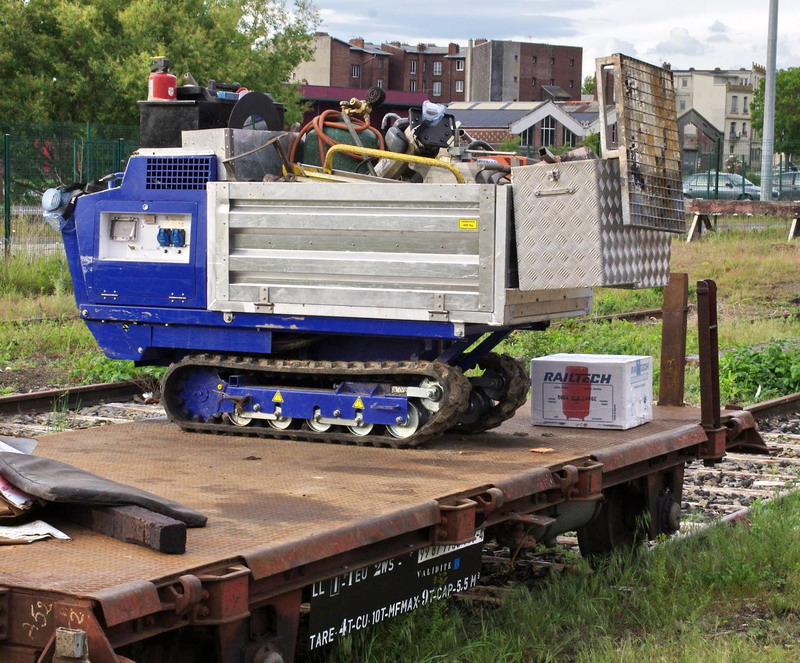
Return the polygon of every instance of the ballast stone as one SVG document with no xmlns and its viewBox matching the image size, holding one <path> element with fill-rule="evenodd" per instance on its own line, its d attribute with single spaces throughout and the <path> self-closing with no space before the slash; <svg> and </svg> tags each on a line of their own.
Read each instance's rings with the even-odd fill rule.
<svg viewBox="0 0 800 663">
<path fill-rule="evenodd" d="M 615 429 L 624 430 L 644 424 L 653 419 L 652 356 L 557 353 L 531 360 L 531 422 L 535 425 Z"/>
</svg>

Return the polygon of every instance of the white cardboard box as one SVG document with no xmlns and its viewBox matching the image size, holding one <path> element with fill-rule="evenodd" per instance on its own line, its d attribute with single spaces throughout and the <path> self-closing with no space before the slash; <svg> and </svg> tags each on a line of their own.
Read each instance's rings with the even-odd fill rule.
<svg viewBox="0 0 800 663">
<path fill-rule="evenodd" d="M 531 360 L 531 422 L 536 425 L 595 428 L 628 429 L 652 420 L 652 368 L 653 358 L 648 356 L 578 354 L 559 353 Z"/>
</svg>

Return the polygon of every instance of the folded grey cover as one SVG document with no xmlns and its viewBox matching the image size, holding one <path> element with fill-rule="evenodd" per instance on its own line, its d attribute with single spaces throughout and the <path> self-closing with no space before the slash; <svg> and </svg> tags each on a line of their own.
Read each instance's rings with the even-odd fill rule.
<svg viewBox="0 0 800 663">
<path fill-rule="evenodd" d="M 204 527 L 208 517 L 176 502 L 134 487 L 115 482 L 53 459 L 12 452 L 0 452 L 0 474 L 16 487 L 32 495 L 50 502 L 84 504 L 104 506 L 136 505 L 183 522 L 190 527 Z"/>
</svg>

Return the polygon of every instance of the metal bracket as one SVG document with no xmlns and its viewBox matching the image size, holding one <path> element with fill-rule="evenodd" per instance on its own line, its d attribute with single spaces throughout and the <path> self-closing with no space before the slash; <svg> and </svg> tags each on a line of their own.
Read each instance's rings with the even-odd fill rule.
<svg viewBox="0 0 800 663">
<path fill-rule="evenodd" d="M 534 196 L 538 197 L 551 196 L 570 194 L 574 194 L 578 189 L 575 187 L 566 187 L 564 188 L 544 189 L 540 189 L 534 192 Z"/>
<path fill-rule="evenodd" d="M 473 499 L 460 498 L 449 504 L 440 504 L 441 521 L 434 531 L 434 544 L 456 544 L 465 543 L 474 539 L 476 528 L 476 515 L 478 504 Z"/>
</svg>

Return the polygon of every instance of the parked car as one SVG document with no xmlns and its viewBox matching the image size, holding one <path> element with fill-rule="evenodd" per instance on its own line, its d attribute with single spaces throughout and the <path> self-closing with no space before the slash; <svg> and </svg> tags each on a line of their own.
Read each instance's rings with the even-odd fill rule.
<svg viewBox="0 0 800 663">
<path fill-rule="evenodd" d="M 717 183 L 717 172 L 707 172 L 697 173 L 686 178 L 683 182 L 683 194 L 685 198 L 689 198 L 759 200 L 761 196 L 759 187 L 740 175 L 729 173 L 718 173 L 718 189 L 716 189 Z M 773 199 L 778 199 L 778 190 L 773 189 Z M 719 192 L 715 196 L 715 190 Z"/>
<path fill-rule="evenodd" d="M 778 194 L 777 199 L 782 200 L 800 200 L 800 172 L 795 170 L 777 171 L 773 173 L 773 187 L 778 190 Z"/>
</svg>

